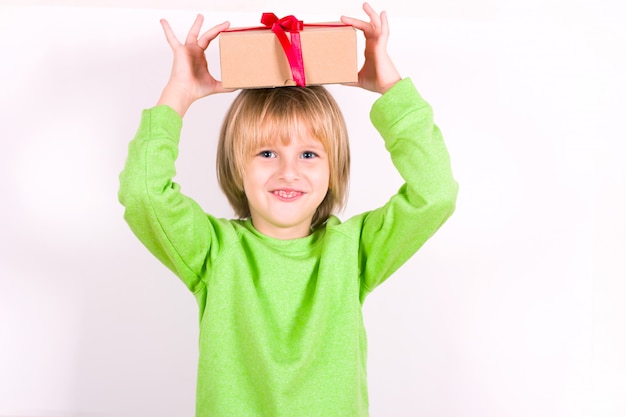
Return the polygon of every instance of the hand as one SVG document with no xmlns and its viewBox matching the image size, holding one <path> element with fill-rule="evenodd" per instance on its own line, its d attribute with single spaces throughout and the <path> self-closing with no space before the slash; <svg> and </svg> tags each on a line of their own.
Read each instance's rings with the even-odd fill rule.
<svg viewBox="0 0 626 417">
<path fill-rule="evenodd" d="M 379 16 L 368 3 L 363 3 L 363 9 L 370 19 L 370 22 L 343 16 L 341 18 L 342 23 L 352 26 L 362 31 L 366 39 L 365 54 L 365 62 L 358 74 L 358 81 L 355 85 L 359 86 L 365 89 L 383 94 L 397 82 L 401 77 L 388 54 L 387 49 L 387 44 L 389 36 L 389 27 L 386 12 L 381 12 Z"/>
<path fill-rule="evenodd" d="M 223 88 L 221 82 L 217 80 L 210 74 L 206 59 L 205 52 L 209 45 L 220 33 L 229 27 L 229 22 L 225 22 L 213 27 L 199 37 L 199 35 L 204 19 L 202 15 L 198 15 L 189 32 L 184 44 L 178 40 L 168 22 L 163 19 L 161 23 L 168 43 L 173 51 L 174 57 L 170 78 L 159 100 L 158 105 L 166 104 L 178 112 L 182 117 L 193 102 L 208 95 L 230 91 Z"/>
</svg>

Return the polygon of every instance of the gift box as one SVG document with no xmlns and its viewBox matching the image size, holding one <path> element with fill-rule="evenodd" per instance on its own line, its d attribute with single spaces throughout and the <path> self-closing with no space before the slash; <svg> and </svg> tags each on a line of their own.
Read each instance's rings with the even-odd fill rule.
<svg viewBox="0 0 626 417">
<path fill-rule="evenodd" d="M 226 88 L 240 89 L 246 88 L 277 87 L 291 85 L 308 85 L 350 83 L 358 81 L 356 32 L 353 27 L 337 23 L 304 24 L 291 16 L 279 20 L 272 14 L 263 14 L 262 22 L 267 26 L 250 28 L 234 29 L 220 33 L 219 43 L 222 85 Z"/>
</svg>

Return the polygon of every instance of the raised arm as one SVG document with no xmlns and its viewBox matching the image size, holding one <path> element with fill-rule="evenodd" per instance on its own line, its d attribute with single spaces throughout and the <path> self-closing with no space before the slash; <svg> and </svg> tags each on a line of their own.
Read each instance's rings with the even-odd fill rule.
<svg viewBox="0 0 626 417">
<path fill-rule="evenodd" d="M 439 129 L 434 121 L 432 108 L 420 95 L 409 78 L 402 79 L 387 52 L 389 29 L 386 13 L 377 14 L 366 2 L 364 9 L 371 22 L 343 17 L 341 21 L 363 31 L 366 39 L 365 62 L 360 72 L 357 85 L 368 90 L 384 94 L 374 103 L 370 116 L 373 123 L 383 138 L 394 165 L 405 182 L 385 206 L 354 218 L 360 229 L 362 293 L 363 297 L 387 278 L 413 255 L 441 226 L 454 211 L 458 187 L 453 177 L 448 152 Z"/>
<path fill-rule="evenodd" d="M 184 44 L 179 43 L 166 20 L 161 21 L 168 42 L 174 51 L 174 60 L 171 75 L 157 106 L 143 111 L 140 125 L 135 137 L 129 144 L 125 166 L 120 176 L 119 200 L 125 208 L 124 217 L 132 230 L 142 243 L 164 264 L 178 275 L 190 289 L 195 292 L 204 285 L 202 281 L 202 272 L 209 264 L 212 254 L 220 249 L 220 240 L 216 235 L 213 221 L 194 200 L 184 195 L 179 185 L 173 181 L 176 174 L 175 164 L 183 121 L 182 117 L 193 102 L 201 97 L 224 91 L 220 83 L 210 75 L 204 53 L 209 44 L 220 31 L 228 27 L 227 22 L 214 27 L 199 37 L 203 16 L 197 16 Z"/>
</svg>

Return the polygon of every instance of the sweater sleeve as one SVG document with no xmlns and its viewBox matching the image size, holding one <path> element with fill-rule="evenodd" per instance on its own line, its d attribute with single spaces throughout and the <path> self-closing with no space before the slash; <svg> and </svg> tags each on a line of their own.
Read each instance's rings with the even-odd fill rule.
<svg viewBox="0 0 626 417">
<path fill-rule="evenodd" d="M 187 287 L 194 293 L 203 287 L 202 276 L 211 250 L 216 250 L 217 240 L 210 219 L 196 202 L 182 194 L 179 185 L 172 181 L 176 173 L 174 164 L 178 154 L 178 146 L 183 119 L 173 110 L 165 105 L 143 111 L 140 126 L 134 139 L 130 142 L 125 166 L 120 176 L 119 200 L 125 208 L 124 217 L 133 232 L 154 256 L 181 278 Z"/>
<path fill-rule="evenodd" d="M 394 196 L 382 207 L 366 214 L 362 225 L 361 244 L 362 292 L 363 297 L 387 278 L 413 255 L 442 225 L 451 215 L 455 208 L 458 186 L 452 175 L 449 156 L 440 131 L 433 121 L 433 113 L 429 104 L 422 99 L 410 79 L 403 79 L 374 103 L 370 115 L 372 122 L 385 141 L 386 148 L 390 153 L 393 163 L 405 182 Z"/>
</svg>

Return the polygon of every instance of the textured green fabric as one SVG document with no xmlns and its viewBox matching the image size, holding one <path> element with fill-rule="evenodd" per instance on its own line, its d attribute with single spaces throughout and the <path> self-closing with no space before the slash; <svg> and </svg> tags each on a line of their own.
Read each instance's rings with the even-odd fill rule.
<svg viewBox="0 0 626 417">
<path fill-rule="evenodd" d="M 419 96 L 410 79 L 404 79 L 376 101 L 369 116 L 383 137 L 394 164 L 406 182 L 384 207 L 342 221 L 334 217 L 308 237 L 292 240 L 277 240 L 258 233 L 249 220 L 224 220 L 208 215 L 172 181 L 182 120 L 171 108 L 163 106 L 145 110 L 136 138 L 130 143 L 128 159 L 121 175 L 120 200 L 125 207 L 125 218 L 136 235 L 155 256 L 176 274 L 195 295 L 200 309 L 199 360 L 197 386 L 197 417 L 271 416 L 275 417 L 368 416 L 368 400 L 366 374 L 367 347 L 361 307 L 366 295 L 411 257 L 454 211 L 458 186 L 452 176 L 448 154 L 439 131 L 433 123 L 431 107 Z"/>
</svg>

